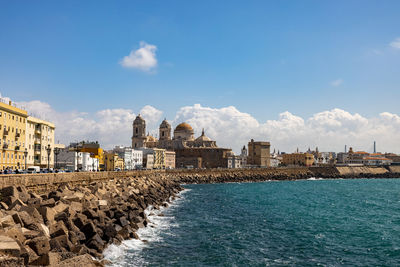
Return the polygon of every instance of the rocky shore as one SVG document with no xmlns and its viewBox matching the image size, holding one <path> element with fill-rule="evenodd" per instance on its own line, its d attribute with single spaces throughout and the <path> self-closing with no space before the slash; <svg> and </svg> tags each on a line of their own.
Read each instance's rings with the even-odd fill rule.
<svg viewBox="0 0 400 267">
<path fill-rule="evenodd" d="M 144 210 L 151 205 L 156 208 L 162 205 L 166 206 L 168 201 L 172 198 L 182 189 L 178 182 L 165 179 L 161 174 L 150 178 L 142 177 L 140 179 L 130 178 L 91 183 L 86 186 L 72 187 L 67 184 L 61 186 L 55 191 L 40 195 L 27 191 L 24 186 L 12 186 L 1 189 L 0 232 L 0 266 L 21 266 L 25 265 L 40 266 L 103 266 L 107 263 L 103 259 L 102 253 L 108 244 L 119 244 L 123 239 L 138 238 L 135 232 L 138 228 L 145 227 L 148 222 Z"/>
<path fill-rule="evenodd" d="M 72 182 L 58 183 L 54 191 L 55 182 L 51 184 L 48 190 L 43 190 L 43 183 L 34 190 L 31 182 L 29 191 L 24 185 L 7 186 L 0 189 L 0 266 L 103 266 L 107 264 L 102 255 L 103 250 L 110 244 L 119 244 L 126 239 L 138 238 L 136 232 L 139 228 L 146 227 L 149 221 L 144 211 L 150 206 L 157 208 L 165 206 L 182 190 L 181 184 L 241 182 L 258 182 L 272 180 L 295 180 L 313 178 L 399 178 L 400 174 L 383 168 L 367 169 L 355 169 L 328 167 L 316 168 L 284 168 L 225 170 L 178 170 L 158 172 L 143 172 L 127 174 L 116 173 L 114 178 L 93 181 L 94 177 L 87 179 L 72 176 Z M 22 181 L 29 182 L 29 176 Z M 110 172 L 106 177 L 114 177 Z M 47 181 L 44 176 L 40 181 Z M 59 179 L 55 176 L 52 181 Z"/>
</svg>

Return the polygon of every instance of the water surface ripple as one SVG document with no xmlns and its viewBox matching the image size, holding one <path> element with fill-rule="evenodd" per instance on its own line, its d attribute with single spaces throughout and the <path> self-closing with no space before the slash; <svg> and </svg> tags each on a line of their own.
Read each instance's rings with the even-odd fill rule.
<svg viewBox="0 0 400 267">
<path fill-rule="evenodd" d="M 400 179 L 358 179 L 356 180 L 327 180 L 226 184 L 186 185 L 190 190 L 173 206 L 162 211 L 165 216 L 153 216 L 155 228 L 147 234 L 149 242 L 144 245 L 128 241 L 128 246 L 116 262 L 120 266 L 307 266 L 400 266 Z"/>
</svg>

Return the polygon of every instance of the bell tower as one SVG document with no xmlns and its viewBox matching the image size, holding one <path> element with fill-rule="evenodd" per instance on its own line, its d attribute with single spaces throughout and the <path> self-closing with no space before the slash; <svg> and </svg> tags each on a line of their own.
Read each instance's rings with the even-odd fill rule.
<svg viewBox="0 0 400 267">
<path fill-rule="evenodd" d="M 132 148 L 136 148 L 145 147 L 146 135 L 146 123 L 144 119 L 139 114 L 135 119 L 133 122 L 133 127 L 132 144 Z"/>
<path fill-rule="evenodd" d="M 159 128 L 159 140 L 171 140 L 171 130 L 172 130 L 171 126 L 165 118 L 160 125 Z"/>
</svg>

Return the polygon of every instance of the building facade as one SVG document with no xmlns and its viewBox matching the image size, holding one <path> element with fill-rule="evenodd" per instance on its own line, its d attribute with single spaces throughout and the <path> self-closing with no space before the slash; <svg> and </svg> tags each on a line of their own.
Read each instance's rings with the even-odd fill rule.
<svg viewBox="0 0 400 267">
<path fill-rule="evenodd" d="M 43 120 L 29 116 L 27 119 L 26 132 L 26 139 L 28 155 L 27 156 L 27 162 L 28 166 L 38 166 L 42 168 L 47 168 L 50 164 L 50 168 L 54 168 L 54 146 L 55 126 L 53 123 Z"/>
<path fill-rule="evenodd" d="M 124 159 L 124 169 L 127 170 L 132 170 L 137 169 L 142 167 L 143 161 L 143 153 L 141 150 L 133 149 L 129 147 L 126 147 L 118 146 L 113 149 L 113 152 L 118 154 L 119 157 Z"/>
<path fill-rule="evenodd" d="M 0 105 L 0 152 L 1 150 L 0 159 L 0 170 L 11 169 L 15 170 L 18 169 L 27 169 L 27 164 L 25 159 L 26 139 L 26 124 L 28 115 L 26 111 L 16 107 L 10 100 L 7 104 L 5 101 L 1 100 Z"/>
<path fill-rule="evenodd" d="M 252 166 L 263 167 L 270 167 L 270 143 L 268 142 L 255 142 L 252 138 L 251 140 L 248 144 L 248 151 L 247 164 Z"/>
<path fill-rule="evenodd" d="M 286 166 L 290 166 L 294 165 L 301 166 L 312 166 L 314 163 L 314 157 L 312 154 L 308 153 L 294 153 L 290 154 L 283 154 L 282 157 L 282 164 L 284 164 Z"/>
<path fill-rule="evenodd" d="M 176 165 L 176 153 L 173 151 L 165 151 L 165 168 L 168 169 L 174 169 Z"/>
<path fill-rule="evenodd" d="M 117 153 L 111 152 L 104 152 L 104 159 L 105 171 L 111 171 L 120 170 L 124 170 L 124 159 L 119 157 Z"/>
</svg>

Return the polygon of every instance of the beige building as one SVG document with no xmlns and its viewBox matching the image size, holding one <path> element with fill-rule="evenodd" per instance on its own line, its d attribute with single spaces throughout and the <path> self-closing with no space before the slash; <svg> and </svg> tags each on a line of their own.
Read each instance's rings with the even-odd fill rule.
<svg viewBox="0 0 400 267">
<path fill-rule="evenodd" d="M 156 148 L 152 147 L 154 148 L 139 148 L 139 150 L 143 151 L 143 159 L 145 160 L 149 154 L 152 155 L 153 155 L 153 163 L 152 168 L 157 169 L 162 169 L 166 168 L 166 150 L 164 149 Z M 150 166 L 149 161 L 148 163 L 146 159 L 146 164 L 143 165 L 147 167 L 145 168 L 150 168 Z"/>
<path fill-rule="evenodd" d="M 25 141 L 26 129 L 26 121 L 28 116 L 26 111 L 16 107 L 10 100 L 7 104 L 1 99 L 0 106 L 0 152 L 1 150 L 0 159 L 0 170 L 9 169 L 26 169 L 25 157 L 26 139 Z"/>
<path fill-rule="evenodd" d="M 176 153 L 172 151 L 165 151 L 165 168 L 170 169 L 174 169 L 175 167 L 176 157 Z"/>
<path fill-rule="evenodd" d="M 314 158 L 313 154 L 307 153 L 294 153 L 290 154 L 283 154 L 282 157 L 282 163 L 286 166 L 294 165 L 303 166 L 312 166 L 314 163 Z"/>
<path fill-rule="evenodd" d="M 47 168 L 49 164 L 52 169 L 54 166 L 54 144 L 55 126 L 53 123 L 43 120 L 29 116 L 27 119 L 26 127 L 26 131 L 27 157 L 27 166 L 39 166 L 42 168 Z"/>
<path fill-rule="evenodd" d="M 247 164 L 252 166 L 265 167 L 270 167 L 270 143 L 268 142 L 255 142 L 252 138 L 251 140 L 248 144 L 248 153 Z"/>
</svg>

